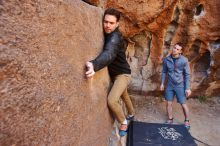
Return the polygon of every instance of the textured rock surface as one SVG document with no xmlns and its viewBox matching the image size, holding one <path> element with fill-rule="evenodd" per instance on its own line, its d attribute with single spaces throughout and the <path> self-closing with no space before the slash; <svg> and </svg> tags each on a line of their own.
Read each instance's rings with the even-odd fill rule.
<svg viewBox="0 0 220 146">
<path fill-rule="evenodd" d="M 54 146 L 69 145 L 74 146 L 102 146 L 107 145 L 112 125 L 106 102 L 106 97 L 109 84 L 109 80 L 106 68 L 97 73 L 95 78 L 88 80 L 84 77 L 85 69 L 85 62 L 95 57 L 102 49 L 103 42 L 102 21 L 102 10 L 96 7 L 91 6 L 79 0 L 70 1 L 62 1 L 46 0 L 42 1 L 28 0 L 0 0 L 0 102 L 1 125 L 0 134 L 0 145 L 5 146 L 20 146 L 49 145 Z"/>
<path fill-rule="evenodd" d="M 217 58 L 219 58 L 220 44 L 220 14 L 219 16 L 220 0 L 215 0 L 211 1 L 207 0 L 192 0 L 188 1 L 174 0 L 166 0 L 168 1 L 160 0 L 156 1 L 152 0 L 135 0 L 131 1 L 123 0 L 94 0 L 96 1 L 91 0 L 90 3 L 103 8 L 114 7 L 123 13 L 123 16 L 120 28 L 128 41 L 128 54 L 133 73 L 132 74 L 133 79 L 129 89 L 142 93 L 151 93 L 154 95 L 158 93 L 158 89 L 160 82 L 160 75 L 162 58 L 166 56 L 169 52 L 168 46 L 172 45 L 180 41 L 184 43 L 184 53 L 190 61 L 191 65 L 192 81 L 192 87 L 194 95 L 207 95 L 211 96 L 216 94 L 220 95 L 220 80 L 219 73 L 220 71 L 219 66 L 220 64 Z"/>
</svg>

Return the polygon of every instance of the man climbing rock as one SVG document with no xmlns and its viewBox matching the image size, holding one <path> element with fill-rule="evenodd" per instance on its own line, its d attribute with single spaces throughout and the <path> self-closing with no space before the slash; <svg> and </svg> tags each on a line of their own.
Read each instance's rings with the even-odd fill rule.
<svg viewBox="0 0 220 146">
<path fill-rule="evenodd" d="M 168 81 L 165 92 L 166 106 L 168 117 L 168 121 L 167 119 L 166 123 L 171 124 L 173 123 L 172 107 L 172 103 L 175 95 L 176 95 L 177 101 L 177 102 L 181 104 L 185 118 L 184 124 L 187 129 L 190 129 L 189 116 L 189 111 L 188 107 L 186 103 L 186 97 L 190 96 L 191 92 L 190 87 L 190 72 L 189 63 L 187 58 L 181 55 L 182 53 L 182 44 L 177 42 L 174 46 L 170 55 L 164 59 L 163 63 L 162 78 L 162 82 L 160 88 L 161 91 L 164 90 L 164 85 L 166 76 L 168 73 Z"/>
<path fill-rule="evenodd" d="M 118 121 L 121 125 L 120 126 L 120 136 L 125 136 L 127 132 L 128 125 L 128 121 L 126 120 L 130 120 L 134 118 L 134 111 L 132 103 L 127 91 L 127 87 L 131 79 L 131 72 L 130 67 L 126 59 L 125 50 L 126 52 L 122 35 L 118 28 L 119 24 L 120 16 L 120 12 L 114 9 L 110 8 L 105 11 L 103 20 L 103 24 L 105 35 L 105 41 L 103 51 L 97 58 L 86 63 L 87 70 L 85 75 L 89 78 L 93 76 L 97 71 L 105 67 L 106 66 L 108 66 L 109 73 L 112 81 L 113 85 L 108 95 L 108 105 L 110 109 L 116 117 Z M 119 102 L 120 97 L 121 97 L 127 107 L 128 113 L 127 118 L 125 115 L 121 106 Z"/>
</svg>

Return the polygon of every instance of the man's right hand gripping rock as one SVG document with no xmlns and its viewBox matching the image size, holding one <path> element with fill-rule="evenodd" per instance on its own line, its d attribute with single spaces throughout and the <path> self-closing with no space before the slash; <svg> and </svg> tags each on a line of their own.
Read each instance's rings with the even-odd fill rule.
<svg viewBox="0 0 220 146">
<path fill-rule="evenodd" d="M 86 65 L 87 69 L 86 73 L 85 73 L 87 78 L 89 78 L 95 75 L 94 67 L 92 63 L 90 62 L 86 62 Z"/>
</svg>

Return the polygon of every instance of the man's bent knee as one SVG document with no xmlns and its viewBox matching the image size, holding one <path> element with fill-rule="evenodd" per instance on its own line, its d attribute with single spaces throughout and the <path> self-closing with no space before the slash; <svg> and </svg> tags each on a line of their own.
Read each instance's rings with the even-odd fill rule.
<svg viewBox="0 0 220 146">
<path fill-rule="evenodd" d="M 108 106 L 113 107 L 119 102 L 115 100 L 109 100 L 108 98 Z"/>
<path fill-rule="evenodd" d="M 167 101 L 167 104 L 170 106 L 172 106 L 173 101 L 172 103 L 172 101 Z"/>
</svg>

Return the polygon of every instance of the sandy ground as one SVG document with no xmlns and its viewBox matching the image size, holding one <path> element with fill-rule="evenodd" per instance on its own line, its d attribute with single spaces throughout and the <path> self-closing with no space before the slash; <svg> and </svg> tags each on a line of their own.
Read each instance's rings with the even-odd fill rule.
<svg viewBox="0 0 220 146">
<path fill-rule="evenodd" d="M 220 97 L 214 97 L 204 103 L 202 103 L 197 99 L 191 99 L 187 100 L 187 103 L 189 107 L 190 111 L 190 115 L 191 127 L 190 132 L 192 136 L 201 141 L 211 146 L 220 146 Z M 162 98 L 156 97 L 150 97 L 135 95 L 131 95 L 135 108 L 136 114 L 135 116 L 137 121 L 140 121 L 152 123 L 163 123 L 166 121 L 167 117 L 166 118 L 165 102 Z M 173 107 L 174 119 L 174 123 L 178 124 L 182 124 L 184 120 L 184 115 L 183 117 L 182 109 L 180 105 L 174 101 Z M 196 141 L 196 143 L 200 146 L 206 145 Z"/>
</svg>

